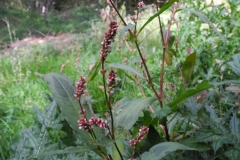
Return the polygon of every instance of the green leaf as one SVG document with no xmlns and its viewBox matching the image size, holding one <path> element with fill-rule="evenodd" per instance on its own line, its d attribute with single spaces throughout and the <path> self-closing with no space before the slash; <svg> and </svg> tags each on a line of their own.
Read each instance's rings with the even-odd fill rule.
<svg viewBox="0 0 240 160">
<path fill-rule="evenodd" d="M 230 123 L 231 133 L 237 137 L 238 137 L 239 130 L 238 125 L 239 127 L 239 121 L 236 115 L 237 114 L 234 114 L 230 121 Z"/>
<path fill-rule="evenodd" d="M 158 125 L 158 118 L 155 116 L 154 118 L 153 115 L 150 111 L 146 110 L 144 112 L 143 110 L 144 116 L 142 124 L 145 126 L 156 125 Z"/>
<path fill-rule="evenodd" d="M 211 27 L 212 27 L 212 28 L 214 31 L 215 32 L 220 36 L 223 41 L 224 39 L 224 38 L 221 34 L 209 19 L 204 15 L 198 11 L 185 8 L 180 8 L 183 10 L 188 11 L 198 16 L 202 21 L 206 23 Z"/>
<path fill-rule="evenodd" d="M 213 85 L 212 85 L 206 80 L 202 81 L 196 88 L 191 88 L 187 89 L 182 86 L 180 89 L 179 94 L 178 92 L 177 96 L 174 101 L 170 102 L 168 105 L 171 109 L 172 113 L 173 112 L 178 110 L 177 104 L 181 103 L 182 102 L 188 98 L 198 93 L 213 87 Z"/>
<path fill-rule="evenodd" d="M 173 3 L 177 1 L 178 0 L 169 0 L 168 2 L 163 5 L 159 11 L 149 18 L 147 22 L 142 26 L 138 33 L 138 34 L 145 28 L 147 24 L 151 22 L 153 19 L 157 17 L 166 10 L 170 7 L 171 7 Z"/>
<path fill-rule="evenodd" d="M 188 84 L 191 78 L 193 72 L 196 59 L 196 52 L 195 52 L 191 54 L 186 58 L 186 59 L 182 67 L 182 74 L 184 78 L 185 83 Z"/>
<path fill-rule="evenodd" d="M 133 126 L 138 119 L 139 117 L 140 112 L 144 109 L 150 105 L 155 101 L 158 99 L 150 97 L 148 98 L 136 99 L 131 101 L 128 103 L 123 107 L 121 112 L 116 116 L 115 123 L 118 126 L 120 126 L 128 130 Z"/>
<path fill-rule="evenodd" d="M 238 148 L 229 148 L 225 153 L 224 151 L 224 155 L 228 157 L 229 159 L 230 160 L 235 160 L 239 159 L 240 155 L 240 150 L 239 152 Z"/>
<path fill-rule="evenodd" d="M 169 106 L 165 106 L 158 111 L 153 114 L 156 115 L 160 121 L 164 120 L 165 122 L 164 118 L 166 118 L 170 113 L 171 115 L 172 111 L 170 107 Z"/>
<path fill-rule="evenodd" d="M 191 148 L 182 144 L 174 142 L 164 142 L 159 144 L 158 144 L 152 147 L 149 152 L 145 152 L 141 155 L 141 159 L 148 160 L 159 160 L 161 159 L 170 153 L 178 150 L 198 150 L 194 148 Z"/>
<path fill-rule="evenodd" d="M 120 69 L 131 72 L 132 73 L 137 75 L 142 78 L 144 78 L 144 76 L 139 72 L 135 69 L 130 66 L 124 64 L 116 63 L 113 63 L 109 64 L 109 67 L 117 68 Z"/>
<path fill-rule="evenodd" d="M 103 138 L 99 139 L 101 140 L 97 139 L 93 142 L 90 143 L 91 145 L 100 146 L 108 147 L 113 145 L 114 144 L 114 140 L 106 138 L 106 137 Z"/>
<path fill-rule="evenodd" d="M 95 64 L 93 68 L 92 68 L 88 74 L 87 78 L 86 79 L 87 83 L 89 83 L 91 81 L 95 78 L 97 74 L 100 69 L 101 65 L 101 63 L 100 58 Z"/>
<path fill-rule="evenodd" d="M 206 151 L 211 149 L 211 148 L 208 144 L 204 143 L 202 143 L 196 142 L 195 138 L 194 137 L 190 137 L 188 138 L 183 141 L 182 140 L 182 144 L 183 144 L 189 147 L 193 148 L 197 148 L 199 152 L 200 151 Z"/>
<path fill-rule="evenodd" d="M 172 64 L 172 57 L 175 56 L 176 56 L 176 54 L 175 50 L 172 49 L 173 43 L 174 45 L 175 37 L 176 36 L 170 36 L 168 42 L 168 44 L 166 50 L 166 55 L 165 60 L 168 66 L 171 66 Z"/>
<path fill-rule="evenodd" d="M 150 124 L 149 129 L 147 140 L 151 143 L 150 144 L 153 146 L 159 143 L 164 142 L 164 138 L 160 136 L 157 130 L 151 125 Z"/>
<path fill-rule="evenodd" d="M 72 129 L 74 130 L 81 139 L 83 141 L 88 144 L 91 140 L 90 135 L 86 132 L 78 128 L 78 124 L 77 122 L 80 117 L 78 113 L 80 109 L 77 99 L 74 96 L 75 90 L 76 90 L 75 86 L 71 80 L 67 77 L 56 73 L 49 73 L 43 76 L 43 77 L 46 81 L 52 94 L 54 99 L 59 107 L 62 113 Z"/>
<path fill-rule="evenodd" d="M 94 146 L 79 146 L 77 147 L 68 147 L 63 150 L 57 150 L 47 151 L 40 154 L 35 155 L 31 158 L 37 158 L 42 157 L 55 155 L 60 154 L 75 154 L 77 153 L 90 151 L 98 149 Z"/>
<path fill-rule="evenodd" d="M 123 153 L 125 149 L 125 145 L 124 144 L 121 140 L 122 139 L 128 139 L 128 136 L 127 131 L 122 128 L 116 128 L 115 131 L 115 135 L 116 143 L 120 152 Z M 115 146 L 112 146 L 112 156 L 114 160 L 116 159 L 118 159 L 116 160 L 121 159 L 119 154 Z"/>
<path fill-rule="evenodd" d="M 123 29 L 121 30 L 119 34 L 119 38 L 122 38 L 125 32 L 127 32 L 130 28 L 130 30 L 134 29 L 135 25 L 134 25 L 130 23 L 128 23 L 128 25 L 123 27 Z"/>
<path fill-rule="evenodd" d="M 235 72 L 239 77 L 240 75 L 240 54 L 237 54 L 233 56 L 231 62 L 230 60 L 227 64 L 229 65 L 233 72 Z"/>
<path fill-rule="evenodd" d="M 172 134 L 176 125 L 177 124 L 179 120 L 179 116 L 175 115 L 171 117 L 171 121 L 168 122 L 168 130 L 169 134 Z M 177 112 L 176 114 L 178 114 Z"/>
</svg>

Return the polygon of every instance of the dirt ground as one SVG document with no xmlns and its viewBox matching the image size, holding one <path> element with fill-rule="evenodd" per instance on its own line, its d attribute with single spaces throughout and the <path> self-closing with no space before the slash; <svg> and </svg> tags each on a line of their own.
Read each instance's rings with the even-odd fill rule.
<svg viewBox="0 0 240 160">
<path fill-rule="evenodd" d="M 40 45 L 44 43 L 50 44 L 54 46 L 54 48 L 70 48 L 72 44 L 73 46 L 74 40 L 73 35 L 69 33 L 61 33 L 63 34 L 53 35 L 47 35 L 39 37 L 28 37 L 21 40 L 19 40 L 11 44 L 9 44 L 2 46 L 3 50 L 1 51 L 0 49 L 0 54 L 2 54 L 7 55 L 10 51 L 15 50 L 17 50 L 23 47 L 26 47 L 34 45 Z"/>
</svg>

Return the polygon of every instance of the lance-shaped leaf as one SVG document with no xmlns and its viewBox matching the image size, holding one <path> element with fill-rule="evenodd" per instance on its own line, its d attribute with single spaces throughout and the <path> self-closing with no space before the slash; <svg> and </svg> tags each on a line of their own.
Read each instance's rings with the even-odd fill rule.
<svg viewBox="0 0 240 160">
<path fill-rule="evenodd" d="M 127 130 L 129 130 L 135 123 L 138 120 L 140 112 L 144 109 L 150 105 L 155 101 L 156 101 L 156 98 L 150 97 L 148 98 L 136 99 L 131 101 L 125 105 L 122 109 L 122 110 L 117 116 L 115 120 L 115 124 L 118 126 L 122 127 Z"/>
<path fill-rule="evenodd" d="M 87 79 L 87 83 L 88 83 L 93 80 L 96 76 L 97 74 L 100 69 L 101 63 L 100 58 L 95 64 L 93 68 L 92 68 L 88 74 Z"/>
<path fill-rule="evenodd" d="M 165 60 L 168 66 L 171 66 L 172 64 L 172 57 L 175 56 L 176 58 L 176 53 L 174 49 L 172 49 L 173 43 L 174 45 L 175 37 L 176 36 L 171 36 L 168 41 L 168 43 L 166 51 L 166 55 Z"/>
<path fill-rule="evenodd" d="M 193 72 L 196 59 L 196 54 L 195 52 L 191 54 L 186 58 L 186 59 L 182 67 L 182 73 L 185 83 L 188 84 L 191 78 Z"/>
<path fill-rule="evenodd" d="M 240 54 L 237 54 L 233 56 L 231 61 L 230 61 L 227 63 L 233 71 L 234 72 L 239 76 L 240 76 Z"/>
<path fill-rule="evenodd" d="M 213 85 L 212 85 L 206 80 L 202 81 L 196 88 L 189 88 L 187 89 L 183 86 L 181 87 L 179 92 L 176 97 L 174 101 L 170 102 L 168 105 L 171 109 L 172 113 L 173 112 L 178 110 L 177 104 L 181 103 L 182 102 L 188 98 L 198 93 L 213 87 Z"/>
<path fill-rule="evenodd" d="M 88 133 L 84 131 L 79 129 L 78 124 L 77 122 L 80 117 L 79 113 L 80 108 L 77 100 L 74 96 L 75 90 L 76 90 L 75 86 L 71 80 L 67 77 L 56 73 L 49 73 L 45 75 L 43 75 L 43 77 L 46 81 L 53 96 L 53 97 L 60 109 L 65 118 L 71 127 L 77 134 L 81 139 L 83 141 L 88 144 L 90 140 L 91 142 L 91 139 Z"/>
<path fill-rule="evenodd" d="M 178 0 L 169 0 L 168 2 L 163 5 L 159 11 L 149 18 L 147 22 L 142 26 L 138 33 L 139 34 L 147 25 L 149 23 L 153 20 L 154 20 L 154 18 L 158 17 L 158 16 L 170 7 L 171 7 L 173 3 L 177 1 Z"/>
<path fill-rule="evenodd" d="M 198 150 L 194 148 L 191 148 L 182 144 L 174 142 L 162 142 L 164 143 L 160 143 L 152 147 L 149 151 L 150 152 L 145 152 L 141 155 L 141 159 L 148 160 L 159 160 L 166 156 L 168 154 L 175 151 L 180 150 Z"/>
<path fill-rule="evenodd" d="M 234 114 L 230 121 L 230 123 L 231 133 L 237 137 L 238 137 L 239 130 L 238 125 L 239 127 L 239 121 L 236 115 L 237 114 Z"/>
<path fill-rule="evenodd" d="M 123 38 L 122 37 L 126 31 L 127 32 L 130 28 L 130 30 L 134 29 L 135 25 L 134 25 L 130 23 L 128 23 L 128 25 L 123 27 L 119 34 L 119 38 Z"/>
<path fill-rule="evenodd" d="M 201 20 L 209 25 L 214 31 L 215 32 L 220 36 L 223 41 L 224 37 L 222 35 L 213 24 L 207 17 L 200 12 L 198 11 L 185 8 L 180 8 L 183 10 L 188 11 L 198 16 Z"/>
<path fill-rule="evenodd" d="M 109 64 L 109 68 L 110 67 L 121 69 L 125 71 L 128 71 L 132 73 L 137 75 L 138 76 L 142 78 L 144 78 L 144 76 L 139 72 L 135 69 L 130 66 L 124 64 L 116 63 L 113 63 Z"/>
</svg>

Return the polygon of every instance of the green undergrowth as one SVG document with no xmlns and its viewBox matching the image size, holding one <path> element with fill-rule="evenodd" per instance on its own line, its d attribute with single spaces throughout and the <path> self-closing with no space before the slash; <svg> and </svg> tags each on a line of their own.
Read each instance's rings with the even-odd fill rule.
<svg viewBox="0 0 240 160">
<path fill-rule="evenodd" d="M 11 7 L 0 6 L 0 19 L 3 19 L 0 22 L 0 45 L 6 44 L 11 42 L 7 25 L 3 20 L 7 20 L 10 26 L 10 29 L 12 36 L 13 41 L 18 39 L 22 39 L 26 37 L 33 36 L 37 36 L 54 35 L 60 33 L 69 32 L 76 33 L 85 32 L 91 28 L 91 23 L 99 20 L 99 15 L 97 11 L 94 11 L 94 8 L 86 7 L 80 7 L 65 11 L 61 12 L 53 11 L 49 13 L 47 17 L 48 25 L 46 25 L 44 18 L 42 15 L 30 10 L 29 11 L 21 10 Z"/>
<path fill-rule="evenodd" d="M 165 66 L 163 87 L 164 91 L 163 102 L 173 108 L 173 115 L 167 117 L 169 107 L 165 106 L 167 110 L 159 111 L 159 105 L 152 103 L 157 114 L 152 114 L 147 110 L 143 110 L 128 134 L 137 134 L 139 126 L 146 123 L 149 117 L 155 126 L 151 128 L 151 132 L 158 135 L 164 136 L 160 129 L 156 127 L 155 120 L 162 116 L 166 116 L 168 120 L 169 129 L 171 140 L 193 147 L 199 144 L 204 144 L 200 153 L 188 151 L 194 157 L 210 157 L 214 158 L 215 154 L 221 158 L 231 157 L 231 150 L 223 154 L 229 143 L 233 150 L 239 143 L 233 144 L 239 134 L 238 128 L 239 124 L 238 117 L 239 97 L 239 89 L 237 81 L 239 80 L 239 43 L 240 32 L 236 29 L 240 25 L 234 22 L 240 18 L 236 2 L 229 1 L 231 12 L 223 5 L 213 7 L 202 3 L 193 3 L 186 0 L 184 4 L 186 8 L 198 11 L 208 17 L 210 23 L 203 23 L 203 15 L 190 14 L 190 10 L 180 10 L 176 16 L 179 26 L 174 23 L 171 31 L 173 36 L 179 42 L 178 46 L 173 45 L 169 48 L 176 50 L 176 55 L 172 56 L 172 65 Z M 62 144 L 62 138 L 66 137 L 66 133 L 62 133 L 63 118 L 58 110 L 52 112 L 57 118 L 53 119 L 46 109 L 57 107 L 54 101 L 49 105 L 49 100 L 51 96 L 48 85 L 39 75 L 54 72 L 67 76 L 75 83 L 82 75 L 88 79 L 87 88 L 88 104 L 97 116 L 103 116 L 107 111 L 102 84 L 102 74 L 98 70 L 91 80 L 91 68 L 98 65 L 101 43 L 107 26 L 107 22 L 95 21 L 96 16 L 89 16 L 93 11 L 83 7 L 70 10 L 60 14 L 54 13 L 49 14 L 49 26 L 45 26 L 43 18 L 35 13 L 19 11 L 10 7 L 6 9 L 0 7 L 0 18 L 7 17 L 12 31 L 16 31 L 16 37 L 20 39 L 38 31 L 45 34 L 50 33 L 69 32 L 82 34 L 70 34 L 69 38 L 73 43 L 60 46 L 46 42 L 38 45 L 27 46 L 11 51 L 6 55 L 0 57 L 0 132 L 0 156 L 7 158 L 15 155 L 9 146 L 18 138 L 21 129 L 30 127 L 37 128 L 33 133 L 37 138 L 39 129 L 45 122 L 41 121 L 41 114 L 61 125 L 56 125 L 52 128 L 43 128 L 49 131 L 49 144 L 44 145 L 42 150 L 47 149 L 48 145 L 53 148 L 50 144 L 58 145 L 57 149 L 63 149 L 70 144 Z M 128 103 L 132 99 L 155 96 L 144 78 L 139 78 L 140 90 L 133 75 L 143 76 L 137 51 L 131 39 L 123 42 L 119 32 L 124 27 L 120 25 L 119 31 L 105 64 L 107 69 L 117 69 L 118 81 L 111 104 L 120 108 Z M 158 21 L 153 21 L 139 34 L 140 47 L 151 75 L 154 86 L 159 87 L 159 78 L 161 66 L 162 51 L 159 30 L 156 26 Z M 1 43 L 9 42 L 9 37 L 5 22 L 0 22 Z M 192 68 L 187 78 L 189 83 L 185 84 L 179 68 Z M 195 64 L 190 67 L 186 65 L 187 58 L 191 54 L 196 56 Z M 138 24 L 144 24 L 149 16 L 153 14 L 152 10 L 145 12 Z M 166 157 L 186 156 L 187 152 L 175 152 Z M 163 28 L 167 27 L 166 17 L 170 17 L 169 10 L 163 18 Z M 202 91 L 203 87 L 212 88 L 193 97 L 193 92 Z M 227 124 L 225 131 L 218 128 L 210 129 L 215 126 L 220 126 L 224 123 Z M 206 132 L 215 132 L 210 139 L 204 137 Z M 118 64 L 126 64 L 137 70 L 126 69 Z M 218 28 L 217 32 L 208 25 L 213 23 Z M 236 136 L 234 140 L 227 136 L 230 132 Z M 27 129 L 21 132 L 22 137 L 27 135 Z M 142 147 L 139 152 L 147 151 L 150 149 Z M 200 84 L 205 84 L 198 89 L 194 88 Z M 67 154 L 56 158 L 60 159 L 65 156 L 69 158 Z M 19 147 L 24 141 L 20 143 L 13 143 Z M 158 137 L 158 142 L 162 141 L 162 137 Z M 235 85 L 229 89 L 230 83 Z M 75 145 L 82 143 L 73 141 Z M 214 141 L 216 137 L 222 140 Z M 157 115 L 160 111 L 163 115 Z M 91 157 L 91 154 L 83 157 Z M 215 85 L 213 88 L 209 83 Z M 15 156 L 19 157 L 16 151 Z M 145 91 L 143 95 L 141 89 Z M 184 100 L 184 104 L 179 102 Z M 127 34 L 123 35 L 129 38 Z M 236 151 L 235 156 L 239 153 Z"/>
</svg>

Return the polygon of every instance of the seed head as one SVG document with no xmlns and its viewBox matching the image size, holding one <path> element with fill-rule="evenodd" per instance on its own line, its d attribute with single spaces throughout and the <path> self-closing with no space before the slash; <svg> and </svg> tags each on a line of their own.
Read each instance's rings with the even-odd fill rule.
<svg viewBox="0 0 240 160">
<path fill-rule="evenodd" d="M 144 126 L 142 126 L 139 130 L 139 132 L 136 138 L 137 139 L 132 139 L 129 141 L 130 145 L 130 146 L 134 151 L 135 149 L 137 144 L 142 140 L 143 140 L 144 136 L 148 133 L 149 129 L 148 127 Z"/>
<path fill-rule="evenodd" d="M 81 76 L 79 80 L 78 80 L 76 84 L 76 89 L 77 87 L 75 94 L 74 95 L 78 100 L 79 102 L 80 100 L 81 95 L 85 92 L 84 91 L 86 86 L 86 78 Z"/>
<path fill-rule="evenodd" d="M 111 52 L 111 43 L 114 42 L 114 37 L 115 37 L 117 33 L 118 25 L 116 21 L 111 21 L 109 24 L 108 30 L 107 31 L 104 36 L 104 39 L 101 44 L 102 44 L 102 48 L 100 52 L 100 57 L 102 61 L 102 62 L 106 59 L 107 55 L 107 54 Z"/>
</svg>

